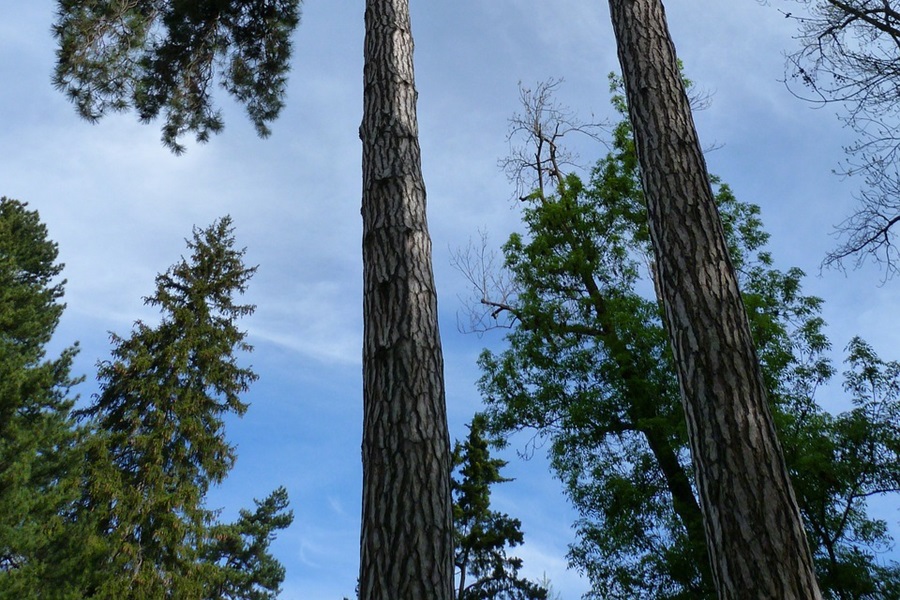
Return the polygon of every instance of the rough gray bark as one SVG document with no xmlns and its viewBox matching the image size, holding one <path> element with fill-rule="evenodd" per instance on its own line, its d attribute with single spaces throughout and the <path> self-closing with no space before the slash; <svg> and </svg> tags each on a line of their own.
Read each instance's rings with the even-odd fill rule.
<svg viewBox="0 0 900 600">
<path fill-rule="evenodd" d="M 420 162 L 413 63 L 413 41 L 409 21 L 408 0 L 367 0 L 365 18 L 364 114 L 360 134 L 363 144 L 363 206 L 364 320 L 363 380 L 364 384 L 363 495 L 359 597 L 365 600 L 448 600 L 453 597 L 453 551 L 450 482 L 450 448 L 443 383 L 443 362 L 437 322 L 437 307 L 426 218 L 426 197 Z"/>
<path fill-rule="evenodd" d="M 715 585 L 721 599 L 821 599 L 801 518 L 778 443 L 746 315 L 709 182 L 709 178 L 660 0 L 610 0 L 610 8 L 642 175 L 666 321 L 676 361 Z"/>
</svg>

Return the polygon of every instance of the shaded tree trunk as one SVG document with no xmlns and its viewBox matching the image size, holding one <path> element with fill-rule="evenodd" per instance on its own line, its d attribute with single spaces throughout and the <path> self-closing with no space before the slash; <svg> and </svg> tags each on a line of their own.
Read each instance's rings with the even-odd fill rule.
<svg viewBox="0 0 900 600">
<path fill-rule="evenodd" d="M 715 585 L 720 599 L 820 599 L 804 529 L 776 435 L 757 358 L 696 131 L 660 0 L 609 0 L 644 187 L 666 321 L 678 371 Z"/>
<path fill-rule="evenodd" d="M 365 18 L 364 114 L 360 134 L 363 144 L 363 203 L 364 323 L 363 377 L 364 382 L 363 495 L 359 597 L 365 600 L 448 600 L 453 597 L 453 551 L 450 482 L 450 450 L 443 382 L 443 362 L 437 322 L 437 307 L 426 218 L 426 195 L 421 169 L 413 63 L 413 40 L 410 28 L 408 0 L 367 0 Z"/>
</svg>

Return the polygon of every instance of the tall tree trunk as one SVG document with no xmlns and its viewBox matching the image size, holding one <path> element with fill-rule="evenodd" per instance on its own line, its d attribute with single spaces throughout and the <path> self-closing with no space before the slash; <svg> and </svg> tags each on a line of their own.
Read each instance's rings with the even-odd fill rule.
<svg viewBox="0 0 900 600">
<path fill-rule="evenodd" d="M 413 40 L 410 27 L 408 0 L 367 0 L 365 18 L 364 114 L 360 134 L 363 144 L 363 203 L 364 323 L 363 377 L 364 381 L 363 496 L 359 596 L 364 600 L 450 600 L 453 595 L 453 553 L 450 481 L 450 448 L 443 383 L 443 362 L 437 322 L 437 307 L 426 218 L 426 195 L 421 169 L 413 62 Z"/>
<path fill-rule="evenodd" d="M 609 0 L 642 176 L 667 325 L 677 365 L 715 585 L 721 599 L 821 599 L 801 518 L 776 435 L 752 338 L 681 76 L 661 0 Z"/>
</svg>

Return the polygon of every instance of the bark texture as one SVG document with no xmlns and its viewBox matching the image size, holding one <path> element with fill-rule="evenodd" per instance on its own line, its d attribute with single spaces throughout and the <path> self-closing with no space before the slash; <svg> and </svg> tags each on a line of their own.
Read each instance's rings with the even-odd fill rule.
<svg viewBox="0 0 900 600">
<path fill-rule="evenodd" d="M 642 175 L 667 327 L 675 355 L 715 585 L 721 599 L 821 599 L 799 510 L 778 443 L 748 323 L 696 131 L 660 0 L 609 0 Z"/>
<path fill-rule="evenodd" d="M 431 262 L 431 242 L 427 230 L 425 189 L 421 169 L 413 63 L 413 40 L 410 28 L 408 0 L 367 0 L 365 18 L 364 114 L 360 134 L 363 144 L 363 203 L 364 323 L 363 376 L 364 380 L 363 495 L 359 597 L 365 600 L 449 600 L 453 595 L 452 504 L 450 490 L 450 448 L 443 383 L 443 362 L 437 320 L 437 304 Z"/>
</svg>

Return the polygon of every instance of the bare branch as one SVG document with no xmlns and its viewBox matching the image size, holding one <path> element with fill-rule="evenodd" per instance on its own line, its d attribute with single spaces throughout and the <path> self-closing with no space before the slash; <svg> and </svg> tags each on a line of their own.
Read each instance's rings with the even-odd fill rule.
<svg viewBox="0 0 900 600">
<path fill-rule="evenodd" d="M 481 334 L 492 329 L 512 327 L 517 319 L 513 304 L 517 292 L 516 285 L 504 267 L 497 251 L 490 248 L 488 234 L 479 230 L 480 239 L 477 243 L 471 239 L 466 247 L 451 253 L 451 265 L 461 273 L 470 284 L 470 292 L 466 297 L 458 296 L 463 308 L 457 315 L 457 325 L 460 332 Z"/>
<path fill-rule="evenodd" d="M 885 268 L 884 280 L 889 279 L 898 272 L 898 250 L 896 244 L 896 234 L 893 228 L 900 220 L 900 180 L 895 176 L 883 178 L 876 186 L 863 191 L 858 195 L 859 207 L 853 214 L 836 227 L 836 235 L 843 239 L 842 243 L 827 255 L 822 266 L 844 269 L 844 260 L 853 259 L 853 267 L 858 268 L 870 259 Z"/>
<path fill-rule="evenodd" d="M 608 129 L 607 123 L 583 122 L 567 107 L 557 102 L 554 95 L 563 81 L 559 79 L 550 79 L 536 85 L 533 90 L 520 85 L 520 96 L 523 112 L 514 114 L 510 119 L 507 139 L 510 144 L 510 155 L 499 161 L 499 165 L 515 185 L 516 198 L 522 198 L 535 191 L 544 194 L 546 187 L 559 185 L 565 176 L 565 170 L 582 168 L 577 153 L 561 145 L 562 138 L 573 133 L 586 135 L 589 139 L 606 144 L 600 134 Z"/>
<path fill-rule="evenodd" d="M 809 9 L 805 15 L 784 14 L 799 24 L 801 49 L 788 58 L 788 87 L 794 95 L 819 104 L 838 103 L 845 109 L 840 118 L 858 134 L 857 142 L 845 149 L 849 157 L 838 172 L 844 175 L 862 175 L 865 183 L 858 197 L 860 207 L 836 228 L 841 241 L 837 248 L 826 256 L 823 265 L 842 268 L 844 259 L 855 257 L 854 266 L 858 267 L 870 258 L 886 267 L 886 280 L 897 272 L 897 252 L 892 228 L 900 219 L 900 178 L 897 167 L 900 156 L 900 13 L 897 0 L 795 0 Z M 790 84 L 797 80 L 811 95 L 801 93 Z"/>
</svg>

